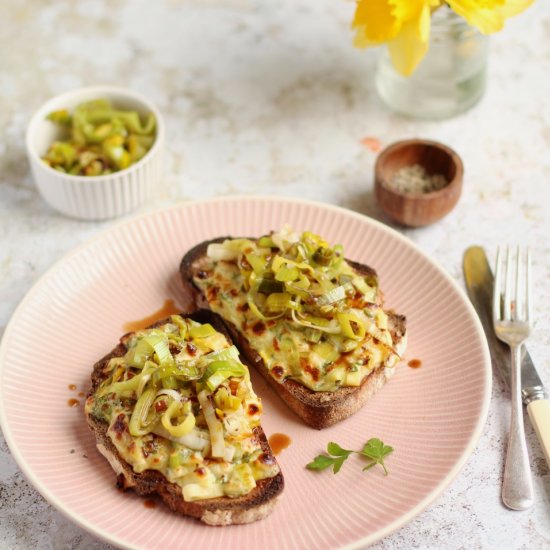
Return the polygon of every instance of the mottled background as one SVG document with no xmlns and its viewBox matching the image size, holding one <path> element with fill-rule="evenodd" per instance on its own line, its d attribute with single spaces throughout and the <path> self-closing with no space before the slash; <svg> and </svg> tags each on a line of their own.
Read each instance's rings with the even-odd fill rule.
<svg viewBox="0 0 550 550">
<path fill-rule="evenodd" d="M 378 209 L 372 197 L 374 153 L 363 138 L 374 138 L 384 145 L 401 138 L 419 136 L 445 141 L 461 154 L 466 168 L 464 195 L 453 213 L 434 226 L 415 230 L 398 229 L 436 259 L 461 284 L 461 257 L 465 246 L 478 242 L 492 252 L 499 242 L 527 241 L 533 249 L 537 323 L 529 348 L 542 375 L 550 385 L 550 258 L 548 208 L 550 201 L 550 5 L 542 1 L 508 24 L 505 31 L 491 38 L 489 88 L 482 102 L 469 113 L 441 123 L 406 120 L 387 111 L 375 94 L 373 81 L 376 53 L 353 50 L 349 25 L 355 5 L 347 0 L 104 0 L 41 2 L 37 0 L 2 2 L 0 13 L 0 335 L 19 301 L 41 274 L 69 250 L 115 222 L 77 222 L 53 212 L 36 193 L 25 156 L 24 133 L 30 115 L 43 101 L 60 92 L 84 85 L 108 83 L 132 87 L 155 101 L 167 120 L 166 176 L 145 211 L 182 200 L 225 194 L 248 193 L 299 196 L 345 206 L 389 223 Z M 509 410 L 508 392 L 496 377 L 488 422 L 475 453 L 445 494 L 407 526 L 374 546 L 380 549 L 438 548 L 550 548 L 550 474 L 529 423 L 527 427 L 537 504 L 527 512 L 510 512 L 500 504 L 502 465 Z M 0 547 L 8 549 L 108 548 L 53 509 L 24 479 L 0 435 Z"/>
</svg>

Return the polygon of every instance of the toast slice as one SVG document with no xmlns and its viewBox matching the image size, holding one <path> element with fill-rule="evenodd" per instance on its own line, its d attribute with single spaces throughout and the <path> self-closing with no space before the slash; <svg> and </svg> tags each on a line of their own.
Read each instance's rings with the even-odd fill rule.
<svg viewBox="0 0 550 550">
<path fill-rule="evenodd" d="M 363 351 L 340 349 L 337 356 L 325 357 L 325 367 L 318 365 L 321 376 L 317 382 L 300 376 L 300 372 L 284 364 L 285 358 L 278 357 L 276 366 L 266 364 L 266 349 L 281 347 L 285 334 L 280 325 L 288 327 L 292 322 L 289 311 L 277 319 L 258 319 L 250 312 L 250 288 L 235 269 L 236 264 L 243 261 L 243 256 L 255 262 L 250 256 L 253 250 L 239 254 L 237 260 L 231 259 L 231 252 L 218 248 L 232 238 L 223 237 L 198 244 L 186 253 L 180 264 L 180 272 L 184 286 L 193 295 L 197 307 L 212 309 L 221 315 L 233 339 L 248 362 L 256 368 L 291 409 L 307 424 L 318 429 L 326 428 L 354 414 L 391 378 L 406 346 L 406 318 L 392 311 L 383 310 L 383 295 L 378 287 L 377 274 L 372 267 L 348 260 L 345 277 L 349 279 L 351 273 L 367 283 L 353 282 L 364 291 L 351 290 L 369 299 L 357 302 L 357 295 L 351 297 L 354 313 L 360 307 L 374 319 L 382 318 L 384 330 L 375 327 L 361 339 L 360 335 L 350 334 L 351 339 L 344 338 L 343 346 L 359 342 Z M 315 328 L 298 326 L 294 322 L 294 333 L 298 335 L 287 348 L 290 355 L 307 343 L 310 347 L 318 345 L 306 342 L 320 337 Z M 340 378 L 349 377 L 349 381 L 336 379 L 335 384 L 323 382 L 322 374 L 334 381 L 336 372 L 343 363 L 347 372 Z M 268 236 L 260 239 L 232 239 L 247 250 L 247 241 L 269 243 Z M 272 342 L 262 336 L 257 337 L 255 328 L 261 327 L 274 333 Z M 363 361 L 366 365 L 357 372 L 350 372 L 352 359 L 357 362 Z M 274 247 L 266 255 L 266 266 L 281 251 Z M 212 249 L 211 245 L 227 259 L 213 259 L 207 252 Z M 336 338 L 323 332 L 321 327 L 321 338 L 334 342 Z M 311 365 L 301 365 L 307 370 Z M 348 296 L 343 302 L 350 301 Z M 344 322 L 347 314 L 343 313 Z M 232 279 L 234 284 L 227 283 Z"/>
<path fill-rule="evenodd" d="M 236 358 L 238 354 L 224 325 L 216 315 L 209 311 L 199 311 L 190 315 L 172 316 L 143 331 L 126 334 L 111 352 L 95 364 L 92 375 L 92 388 L 88 394 L 85 409 L 87 422 L 95 434 L 98 449 L 110 463 L 117 476 L 117 486 L 121 489 L 131 489 L 141 495 L 158 495 L 173 512 L 199 519 L 210 526 L 249 523 L 266 517 L 273 509 L 284 487 L 283 477 L 260 424 L 261 403 L 252 390 L 247 369 Z M 213 436 L 212 429 L 223 429 L 222 443 Z M 137 411 L 144 399 L 149 401 L 149 409 Z M 175 361 L 171 361 L 165 353 L 167 348 Z M 142 401 L 135 399 L 141 389 Z M 185 425 L 192 418 L 193 428 Z M 169 344 L 165 349 L 159 341 Z M 164 418 L 173 409 L 177 411 Z M 148 338 L 145 345 L 138 344 Z M 146 350 L 152 342 L 154 348 Z M 133 422 L 134 412 L 138 422 Z M 210 404 L 205 408 L 204 399 Z"/>
</svg>

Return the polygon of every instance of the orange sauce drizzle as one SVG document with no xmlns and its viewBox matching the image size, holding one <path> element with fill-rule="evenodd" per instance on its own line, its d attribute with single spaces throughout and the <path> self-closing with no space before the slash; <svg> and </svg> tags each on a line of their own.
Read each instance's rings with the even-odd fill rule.
<svg viewBox="0 0 550 550">
<path fill-rule="evenodd" d="M 170 316 L 171 315 L 181 313 L 181 311 L 172 299 L 166 299 L 162 307 L 153 313 L 141 319 L 127 322 L 123 326 L 123 331 L 132 332 L 144 329 L 156 322 Z"/>
<path fill-rule="evenodd" d="M 275 433 L 270 436 L 268 440 L 270 446 L 274 454 L 274 455 L 278 455 L 285 449 L 289 447 L 292 442 L 291 438 L 288 435 L 280 433 Z"/>
</svg>

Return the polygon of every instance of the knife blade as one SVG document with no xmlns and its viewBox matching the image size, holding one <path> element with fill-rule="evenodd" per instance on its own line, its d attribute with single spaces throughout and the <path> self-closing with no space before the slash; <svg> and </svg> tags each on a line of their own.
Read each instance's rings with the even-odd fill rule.
<svg viewBox="0 0 550 550">
<path fill-rule="evenodd" d="M 469 297 L 482 323 L 487 339 L 492 360 L 493 368 L 499 372 L 506 385 L 510 388 L 511 368 L 511 356 L 509 347 L 497 338 L 493 328 L 492 311 L 492 302 L 494 278 L 483 247 L 477 246 L 471 246 L 465 251 L 463 259 L 463 272 Z M 522 399 L 527 408 L 530 417 L 550 467 L 550 401 L 542 381 L 525 346 L 523 346 L 521 374 L 522 386 Z"/>
</svg>

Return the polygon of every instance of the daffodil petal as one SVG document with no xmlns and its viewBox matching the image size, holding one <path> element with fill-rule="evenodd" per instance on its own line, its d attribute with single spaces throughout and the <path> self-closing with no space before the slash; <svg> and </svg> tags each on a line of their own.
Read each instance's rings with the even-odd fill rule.
<svg viewBox="0 0 550 550">
<path fill-rule="evenodd" d="M 418 18 L 409 20 L 402 26 L 401 31 L 397 37 L 388 43 L 388 47 L 391 59 L 394 66 L 397 71 L 404 76 L 410 76 L 424 57 L 429 48 L 430 11 L 429 6 L 424 6 L 421 11 Z"/>
<path fill-rule="evenodd" d="M 524 10 L 533 3 L 533 0 L 486 0 L 483 2 L 472 0 L 449 0 L 448 2 L 451 7 L 457 14 L 461 16 L 470 24 L 478 28 L 484 34 L 490 34 L 498 31 L 503 28 L 506 18 L 517 14 Z"/>
<path fill-rule="evenodd" d="M 352 28 L 362 30 L 359 34 L 361 38 L 356 38 L 356 43 L 375 45 L 383 43 L 394 38 L 399 31 L 401 23 L 396 18 L 393 14 L 393 3 L 389 0 L 359 0 L 356 9 L 352 24 Z"/>
<path fill-rule="evenodd" d="M 426 6 L 436 8 L 441 2 L 441 0 L 388 0 L 392 7 L 392 14 L 396 20 L 404 22 L 413 19 L 417 19 Z"/>
<path fill-rule="evenodd" d="M 418 34 L 420 41 L 424 43 L 428 43 L 430 37 L 431 15 L 431 11 L 428 5 L 424 5 L 419 15 L 419 18 L 417 22 L 418 28 Z"/>
<path fill-rule="evenodd" d="M 526 9 L 532 4 L 533 4 L 534 0 L 508 0 L 502 8 L 503 13 L 506 18 L 514 16 L 520 13 Z"/>
</svg>

